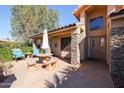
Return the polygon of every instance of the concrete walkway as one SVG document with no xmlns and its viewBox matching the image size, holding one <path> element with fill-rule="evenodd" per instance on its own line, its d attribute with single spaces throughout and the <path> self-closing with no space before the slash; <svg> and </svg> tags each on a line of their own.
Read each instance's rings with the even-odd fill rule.
<svg viewBox="0 0 124 93">
<path fill-rule="evenodd" d="M 12 82 L 10 87 L 15 88 L 35 88 L 42 87 L 40 88 L 49 87 L 68 88 L 86 88 L 90 87 L 91 88 L 96 87 L 100 88 L 102 87 L 109 88 L 113 87 L 113 84 L 111 80 L 110 74 L 109 74 L 107 65 L 103 62 L 99 61 L 90 61 L 92 60 L 83 61 L 80 68 L 78 70 L 73 67 L 72 65 L 67 63 L 67 60 L 60 60 L 60 58 L 57 64 L 56 68 L 50 71 L 48 71 L 42 68 L 38 65 L 37 66 L 36 70 L 32 71 L 28 71 L 27 67 L 27 63 L 26 60 L 18 61 L 11 70 L 13 75 L 14 75 L 14 81 Z M 9 82 L 11 78 L 9 78 L 5 80 L 5 83 Z M 35 61 L 38 59 L 34 58 L 32 59 Z"/>
</svg>

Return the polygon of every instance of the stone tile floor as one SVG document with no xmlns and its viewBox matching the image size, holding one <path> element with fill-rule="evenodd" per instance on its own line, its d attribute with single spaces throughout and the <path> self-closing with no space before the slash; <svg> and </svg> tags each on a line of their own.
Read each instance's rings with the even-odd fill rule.
<svg viewBox="0 0 124 93">
<path fill-rule="evenodd" d="M 15 63 L 13 67 L 10 69 L 12 73 L 11 72 L 12 76 L 7 78 L 2 84 L 0 84 L 0 87 L 4 87 L 21 88 L 40 88 L 38 87 L 45 88 L 52 87 L 52 88 L 56 87 L 61 88 L 112 88 L 113 86 L 113 85 L 108 69 L 108 67 L 105 62 L 103 62 L 99 60 L 94 60 L 96 61 L 90 60 L 82 61 L 80 66 L 79 69 L 77 69 L 70 64 L 68 60 L 64 60 L 56 58 L 59 60 L 57 64 L 56 68 L 50 71 L 48 71 L 43 68 L 42 69 L 38 63 L 36 70 L 30 71 L 29 72 L 27 68 L 27 64 L 26 60 L 21 60 Z M 3 84 L 10 84 L 7 86 L 1 86 Z M 33 58 L 34 61 L 38 60 L 37 58 Z"/>
</svg>

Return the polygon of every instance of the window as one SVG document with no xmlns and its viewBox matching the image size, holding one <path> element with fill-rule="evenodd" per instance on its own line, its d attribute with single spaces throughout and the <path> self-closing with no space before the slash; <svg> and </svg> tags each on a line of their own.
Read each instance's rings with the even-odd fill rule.
<svg viewBox="0 0 124 93">
<path fill-rule="evenodd" d="M 67 37 L 65 38 L 61 38 L 61 50 L 63 50 L 67 45 L 71 43 L 71 37 Z"/>
<path fill-rule="evenodd" d="M 90 29 L 91 31 L 96 30 L 102 30 L 103 28 L 103 17 L 96 17 L 98 18 L 91 19 L 90 22 Z"/>
</svg>

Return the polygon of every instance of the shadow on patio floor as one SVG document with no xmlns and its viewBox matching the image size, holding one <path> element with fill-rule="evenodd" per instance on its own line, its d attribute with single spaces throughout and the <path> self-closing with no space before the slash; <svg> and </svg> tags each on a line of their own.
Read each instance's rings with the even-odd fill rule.
<svg viewBox="0 0 124 93">
<path fill-rule="evenodd" d="M 10 88 L 11 84 L 16 80 L 16 78 L 14 74 L 10 74 L 12 75 L 4 76 L 1 77 L 0 88 Z"/>
<path fill-rule="evenodd" d="M 64 71 L 60 71 L 58 72 L 64 75 L 63 79 L 62 77 L 61 79 L 60 77 L 57 72 L 56 74 L 55 72 L 54 79 L 52 82 L 46 80 L 45 82 L 46 82 L 47 87 L 54 88 L 54 87 L 61 88 L 109 88 L 113 87 L 113 85 L 110 74 L 108 68 L 107 64 L 104 62 L 100 60 L 87 60 L 83 61 L 79 69 L 76 70 L 74 67 L 71 67 L 69 66 L 64 69 L 62 70 Z"/>
</svg>

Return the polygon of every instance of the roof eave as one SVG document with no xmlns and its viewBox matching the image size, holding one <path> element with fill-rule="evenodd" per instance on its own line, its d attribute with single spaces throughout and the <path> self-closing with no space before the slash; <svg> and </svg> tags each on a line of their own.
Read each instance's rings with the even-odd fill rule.
<svg viewBox="0 0 124 93">
<path fill-rule="evenodd" d="M 85 11 L 91 7 L 93 6 L 91 5 L 79 5 L 72 13 L 80 22 L 80 13 L 81 11 Z"/>
<path fill-rule="evenodd" d="M 85 6 L 83 5 L 79 5 L 72 13 L 80 22 L 80 18 L 79 16 L 80 14 L 80 10 Z"/>
<path fill-rule="evenodd" d="M 40 35 L 42 36 L 42 33 L 38 33 L 34 34 L 27 37 L 32 39 Z"/>
<path fill-rule="evenodd" d="M 48 33 L 49 34 L 53 34 L 59 32 L 65 31 L 66 30 L 73 29 L 77 27 L 77 24 L 73 23 L 74 24 L 69 24 L 67 27 L 67 25 L 63 27 L 58 28 L 53 30 L 49 30 Z M 34 34 L 27 37 L 33 39 L 35 38 L 39 38 L 37 37 L 41 36 L 41 38 L 43 33 L 36 33 L 38 34 Z"/>
</svg>

